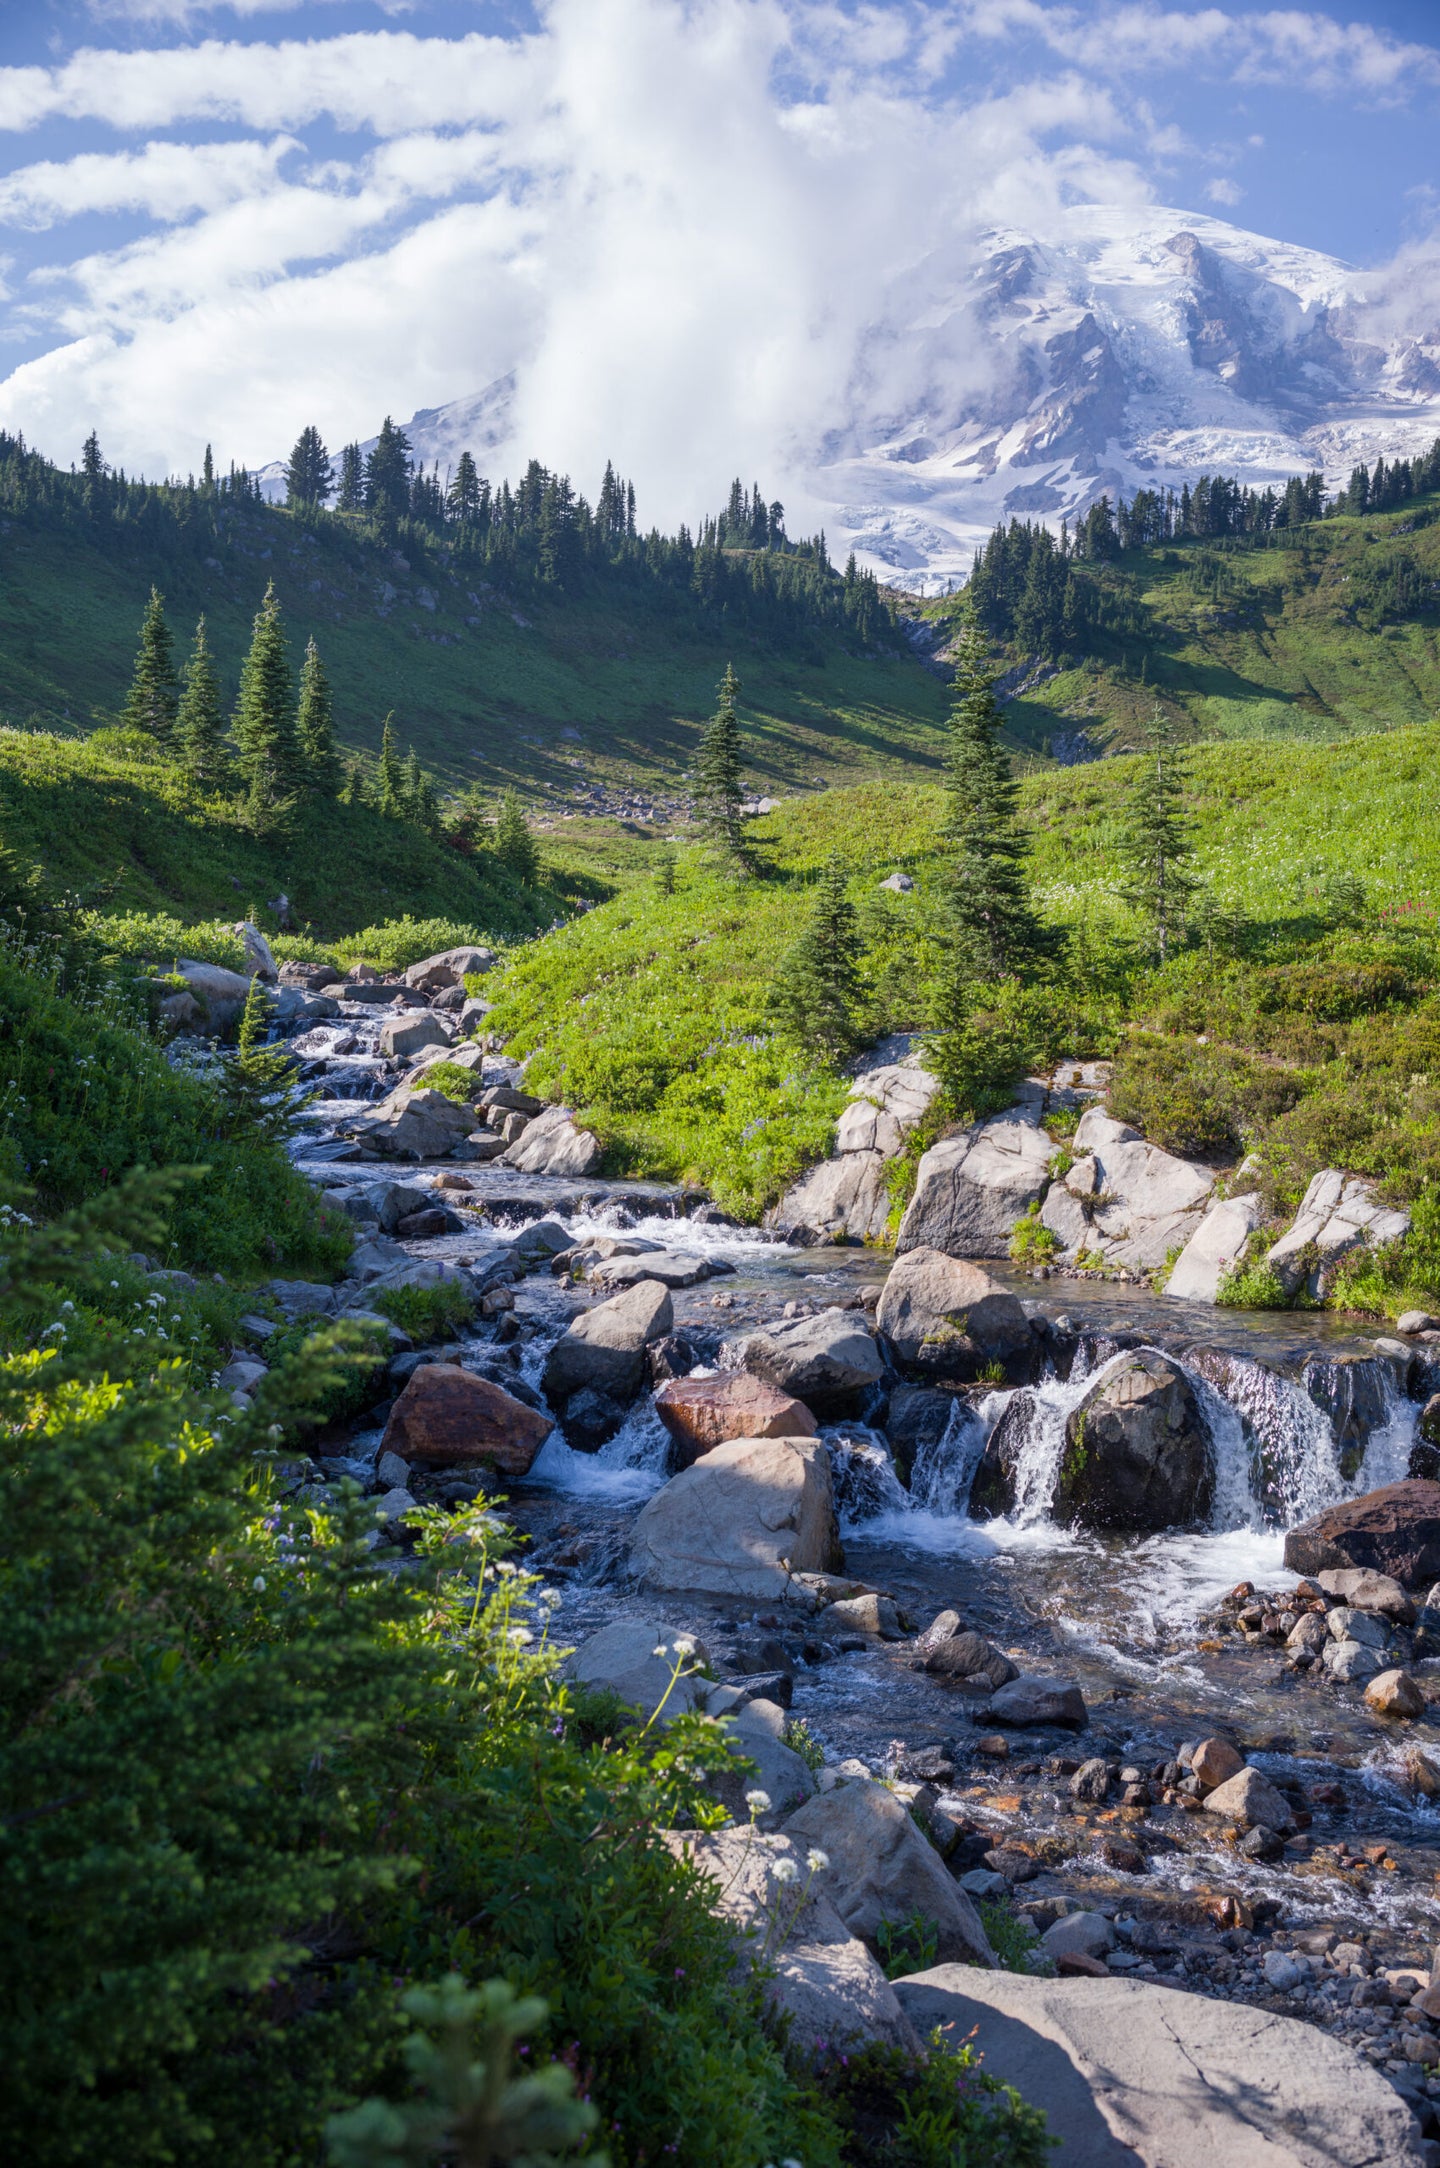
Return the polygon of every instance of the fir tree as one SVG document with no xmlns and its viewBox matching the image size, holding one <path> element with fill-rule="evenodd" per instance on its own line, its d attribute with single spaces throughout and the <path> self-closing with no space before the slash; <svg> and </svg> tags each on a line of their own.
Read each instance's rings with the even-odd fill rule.
<svg viewBox="0 0 1440 2168">
<path fill-rule="evenodd" d="M 308 641 L 302 669 L 296 723 L 296 735 L 300 766 L 306 788 L 317 795 L 333 795 L 336 786 L 338 763 L 334 736 L 331 688 L 313 635 Z"/>
<path fill-rule="evenodd" d="M 201 788 L 212 787 L 221 780 L 226 764 L 224 745 L 225 726 L 219 682 L 208 643 L 204 616 L 197 623 L 192 652 L 186 667 L 174 735 L 179 761 L 190 781 Z"/>
<path fill-rule="evenodd" d="M 408 511 L 410 499 L 410 442 L 402 431 L 387 414 L 375 444 L 365 463 L 365 508 L 374 514 L 382 527 L 390 527 Z"/>
<path fill-rule="evenodd" d="M 152 586 L 142 622 L 139 645 L 132 684 L 120 717 L 125 727 L 143 730 L 164 748 L 170 745 L 175 727 L 178 702 L 178 686 L 174 664 L 172 639 L 164 614 L 163 597 Z"/>
<path fill-rule="evenodd" d="M 321 507 L 333 493 L 334 479 L 331 459 L 316 426 L 306 425 L 292 450 L 286 470 L 286 504 L 293 508 Z"/>
<path fill-rule="evenodd" d="M 741 871 L 753 871 L 753 855 L 745 839 L 740 809 L 742 804 L 740 734 L 735 705 L 741 686 L 729 664 L 718 691 L 717 710 L 703 730 L 696 756 L 696 818 L 702 839 L 716 857 Z"/>
<path fill-rule="evenodd" d="M 662 846 L 658 864 L 657 877 L 658 888 L 662 895 L 669 896 L 675 894 L 677 869 L 677 855 L 673 843 L 667 840 Z"/>
<path fill-rule="evenodd" d="M 230 1135 L 284 1144 L 299 1118 L 301 1104 L 295 1081 L 295 1061 L 283 1045 L 268 1045 L 270 998 L 257 975 L 252 977 L 238 1029 L 236 1055 L 225 1067 L 220 1088 L 222 1128 Z"/>
<path fill-rule="evenodd" d="M 393 712 L 386 713 L 382 727 L 382 739 L 377 771 L 374 798 L 376 809 L 389 818 L 404 819 L 406 810 L 404 773 L 396 745 Z"/>
<path fill-rule="evenodd" d="M 340 475 L 335 508 L 341 512 L 358 513 L 364 507 L 364 467 L 359 445 L 353 442 L 343 447 L 340 457 Z"/>
<path fill-rule="evenodd" d="M 1156 702 L 1147 733 L 1147 741 L 1130 798 L 1119 843 L 1119 854 L 1128 877 L 1121 893 L 1147 919 L 1157 957 L 1162 963 L 1183 920 L 1185 906 L 1196 885 L 1184 864 L 1193 852 L 1192 825 L 1184 810 L 1183 797 L 1188 776 L 1171 721 Z"/>
<path fill-rule="evenodd" d="M 213 494 L 215 483 L 215 473 L 212 447 L 208 442 L 205 448 L 202 476 L 202 485 L 206 495 Z"/>
<path fill-rule="evenodd" d="M 437 834 L 439 826 L 439 807 L 434 785 L 424 770 L 415 751 L 411 748 L 404 763 L 402 787 L 405 816 L 414 825 L 432 837 Z"/>
<path fill-rule="evenodd" d="M 291 698 L 291 681 L 278 600 L 271 581 L 254 621 L 252 639 L 242 670 L 233 730 L 239 753 L 239 766 L 247 785 L 252 807 L 259 811 L 275 810 L 293 794 L 301 781 Z"/>
<path fill-rule="evenodd" d="M 859 971 L 862 944 L 855 910 L 848 897 L 845 870 L 838 856 L 832 854 L 824 869 L 810 920 L 781 962 L 771 994 L 771 1009 L 782 1029 L 827 1066 L 835 1067 L 855 1050 L 858 1040 L 857 1021 L 861 989 Z"/>
<path fill-rule="evenodd" d="M 997 741 L 1003 720 L 993 690 L 998 673 L 990 659 L 986 637 L 972 608 L 962 612 L 946 767 L 946 809 L 942 832 L 949 859 L 945 880 L 946 922 L 952 965 L 961 978 L 996 978 L 1012 974 L 1043 949 L 1043 938 L 1026 900 L 1023 872 L 1025 845 L 1018 823 L 1017 794 L 1008 759 Z"/>
<path fill-rule="evenodd" d="M 461 524 L 473 521 L 478 517 L 481 499 L 481 480 L 472 454 L 467 450 L 461 452 L 454 475 L 450 483 L 446 499 L 449 516 L 456 522 Z"/>
<path fill-rule="evenodd" d="M 532 884 L 539 878 L 540 866 L 538 851 L 518 796 L 512 791 L 507 791 L 502 799 L 496 826 L 495 851 L 498 861 L 517 879 Z"/>
<path fill-rule="evenodd" d="M 108 468 L 101 452 L 97 433 L 93 429 L 82 447 L 82 472 L 86 505 L 92 514 L 101 513 L 109 508 Z"/>
</svg>

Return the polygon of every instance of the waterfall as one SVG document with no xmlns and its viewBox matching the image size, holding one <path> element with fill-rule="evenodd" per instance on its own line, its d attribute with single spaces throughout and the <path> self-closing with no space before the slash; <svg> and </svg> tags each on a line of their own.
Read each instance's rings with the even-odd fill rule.
<svg viewBox="0 0 1440 2168">
<path fill-rule="evenodd" d="M 872 1519 L 881 1513 L 904 1512 L 911 1502 L 898 1477 L 887 1440 L 865 1423 L 822 1427 L 820 1434 L 830 1458 L 837 1516 L 845 1523 Z"/>
</svg>

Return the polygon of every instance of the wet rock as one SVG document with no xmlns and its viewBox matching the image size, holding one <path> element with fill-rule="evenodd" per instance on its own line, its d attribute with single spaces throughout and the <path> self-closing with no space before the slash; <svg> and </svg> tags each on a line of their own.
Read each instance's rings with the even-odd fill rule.
<svg viewBox="0 0 1440 2168">
<path fill-rule="evenodd" d="M 1286 1532 L 1284 1565 L 1300 1574 L 1318 1574 L 1330 1568 L 1364 1567 L 1399 1581 L 1405 1587 L 1425 1587 L 1440 1577 L 1440 1482 L 1409 1479 L 1336 1504 Z"/>
<path fill-rule="evenodd" d="M 378 1224 L 380 1233 L 394 1236 L 402 1219 L 429 1206 L 433 1200 L 430 1190 L 417 1186 L 383 1182 L 366 1186 L 357 1200 Z"/>
<path fill-rule="evenodd" d="M 1376 1651 L 1387 1648 L 1390 1638 L 1390 1630 L 1382 1617 L 1342 1605 L 1329 1613 L 1326 1620 L 1327 1632 L 1332 1639 L 1339 1641 L 1351 1640 Z"/>
<path fill-rule="evenodd" d="M 1191 1769 L 1204 1791 L 1211 1791 L 1240 1773 L 1245 1765 L 1243 1757 L 1231 1742 L 1221 1737 L 1211 1737 L 1201 1742 L 1194 1750 L 1191 1757 Z"/>
<path fill-rule="evenodd" d="M 996 1690 L 1019 1676 L 1014 1663 L 979 1634 L 961 1628 L 957 1619 L 954 1632 L 941 1637 L 933 1624 L 923 1641 L 923 1667 L 930 1674 L 949 1679 L 964 1686 L 969 1683 L 988 1691 Z M 955 1619 L 954 1612 L 941 1617 Z"/>
<path fill-rule="evenodd" d="M 687 1288 L 711 1277 L 713 1269 L 709 1261 L 701 1256 L 673 1251 L 657 1250 L 632 1257 L 617 1256 L 596 1265 L 588 1274 L 590 1280 L 601 1286 L 618 1287 L 632 1284 L 643 1278 L 653 1279 L 672 1289 Z"/>
<path fill-rule="evenodd" d="M 1377 1200 L 1372 1183 L 1330 1168 L 1319 1173 L 1311 1180 L 1294 1223 L 1268 1251 L 1268 1261 L 1291 1297 L 1304 1285 L 1313 1298 L 1324 1294 L 1327 1269 L 1359 1247 L 1394 1242 L 1410 1230 L 1410 1214 L 1386 1207 Z"/>
<path fill-rule="evenodd" d="M 1396 1333 L 1403 1337 L 1413 1337 L 1440 1327 L 1440 1321 L 1429 1314 L 1419 1310 L 1410 1310 L 1400 1315 L 1396 1323 Z"/>
<path fill-rule="evenodd" d="M 881 1239 L 890 1215 L 891 1201 L 885 1175 L 886 1161 L 881 1152 L 851 1150 L 817 1165 L 793 1185 L 768 1215 L 766 1223 L 788 1239 L 802 1244 L 825 1241 L 872 1241 Z"/>
<path fill-rule="evenodd" d="M 1016 1222 L 1045 1195 L 1054 1147 L 1038 1122 L 1043 1093 L 1031 1104 L 1022 1105 L 931 1147 L 920 1159 L 913 1193 L 897 1237 L 897 1253 L 926 1247 L 954 1257 L 1004 1257 Z"/>
<path fill-rule="evenodd" d="M 886 1640 L 904 1639 L 904 1629 L 892 1599 L 876 1593 L 840 1599 L 824 1611 L 817 1622 L 821 1629 L 831 1628 L 874 1635 Z"/>
<path fill-rule="evenodd" d="M 979 1363 L 1028 1355 L 1035 1344 L 1028 1317 L 1018 1299 L 976 1265 L 928 1247 L 914 1247 L 897 1258 L 882 1292 L 876 1314 L 877 1329 L 889 1339 L 902 1363 L 912 1367 L 958 1377 L 973 1376 Z"/>
<path fill-rule="evenodd" d="M 637 1286 L 598 1304 L 576 1318 L 550 1349 L 544 1372 L 544 1392 L 552 1401 L 563 1400 L 589 1386 L 620 1400 L 632 1398 L 643 1380 L 645 1347 L 669 1334 L 674 1326 L 670 1293 L 655 1282 L 642 1282 Z"/>
<path fill-rule="evenodd" d="M 465 1224 L 457 1214 L 447 1208 L 431 1205 L 408 1215 L 397 1224 L 396 1232 L 398 1237 L 405 1241 L 433 1239 L 450 1233 L 463 1232 Z"/>
<path fill-rule="evenodd" d="M 1110 1770 L 1103 1758 L 1093 1757 L 1083 1762 L 1069 1780 L 1069 1789 L 1072 1797 L 1087 1803 L 1102 1804 L 1108 1794 L 1110 1783 Z"/>
<path fill-rule="evenodd" d="M 1286 1647 L 1294 1651 L 1318 1655 L 1323 1649 L 1329 1637 L 1327 1621 L 1322 1613 L 1305 1613 L 1286 1636 Z"/>
<path fill-rule="evenodd" d="M 463 1143 L 475 1126 L 474 1110 L 451 1101 L 444 1093 L 423 1087 L 400 1086 L 371 1111 L 343 1120 L 340 1133 L 356 1139 L 375 1156 L 416 1161 L 442 1159 Z"/>
<path fill-rule="evenodd" d="M 578 1128 L 569 1109 L 554 1105 L 528 1122 L 523 1133 L 503 1153 L 504 1164 L 523 1172 L 574 1177 L 588 1175 L 598 1166 L 603 1150 L 595 1134 Z"/>
<path fill-rule="evenodd" d="M 493 1383 L 453 1365 L 435 1363 L 418 1368 L 406 1383 L 390 1414 L 382 1442 L 382 1453 L 393 1453 L 403 1461 L 433 1467 L 488 1465 L 513 1480 L 525 1476 L 554 1426 L 550 1417 L 529 1407 Z"/>
<path fill-rule="evenodd" d="M 896 1996 L 922 2038 L 941 2025 L 957 2040 L 973 2036 L 987 2070 L 1044 2111 L 1077 2167 L 1259 2168 L 1422 2168 L 1424 2156 L 1410 2109 L 1386 2080 L 1348 2047 L 1309 2024 L 1220 1999 L 1118 1978 L 1058 1981 L 941 1965 L 896 1984 Z"/>
<path fill-rule="evenodd" d="M 596 1453 L 622 1428 L 627 1412 L 625 1405 L 610 1395 L 594 1387 L 584 1387 L 560 1404 L 561 1427 L 567 1443 L 575 1451 Z"/>
<path fill-rule="evenodd" d="M 1368 1356 L 1325 1354 L 1306 1361 L 1300 1379 L 1307 1394 L 1327 1417 L 1338 1451 L 1342 1474 L 1351 1482 L 1358 1474 L 1370 1436 L 1384 1423 L 1388 1410 L 1388 1392 L 1393 1383 L 1389 1365 Z"/>
<path fill-rule="evenodd" d="M 527 1270 L 537 1268 L 560 1255 L 571 1243 L 570 1235 L 559 1219 L 547 1218 L 521 1229 L 512 1242 L 512 1253 Z"/>
<path fill-rule="evenodd" d="M 785 1833 L 797 1841 L 823 1850 L 830 1863 L 815 1878 L 851 1931 L 872 1943 L 884 1922 L 898 1928 L 917 1910 L 933 1926 L 938 1953 L 975 1965 L 991 1967 L 997 1962 L 976 1910 L 893 1793 L 875 1782 L 857 1781 L 811 1799 L 785 1824 Z"/>
<path fill-rule="evenodd" d="M 1322 1662 L 1326 1671 L 1341 1683 L 1354 1683 L 1374 1678 L 1383 1667 L 1383 1658 L 1372 1648 L 1352 1639 L 1330 1640 L 1322 1655 Z"/>
<path fill-rule="evenodd" d="M 797 1437 L 817 1434 L 816 1419 L 802 1402 L 747 1372 L 728 1372 L 705 1378 L 680 1377 L 663 1386 L 654 1399 L 656 1412 L 675 1445 L 676 1466 L 684 1467 L 719 1443 L 738 1437 Z"/>
<path fill-rule="evenodd" d="M 631 1570 L 649 1586 L 784 1600 L 792 1574 L 836 1572 L 842 1565 L 828 1455 L 818 1439 L 731 1440 L 713 1449 L 668 1482 L 644 1507 L 635 1525 L 630 1554 Z"/>
<path fill-rule="evenodd" d="M 955 1400 L 953 1394 L 933 1388 L 920 1386 L 900 1386 L 891 1392 L 884 1420 L 885 1433 L 897 1461 L 908 1470 L 922 1452 L 939 1445 L 954 1416 Z"/>
<path fill-rule="evenodd" d="M 1208 1435 L 1190 1381 L 1178 1363 L 1149 1351 L 1127 1357 L 1104 1372 L 1067 1420 L 1065 1449 L 1051 1511 L 1059 1522 L 1100 1530 L 1159 1530 L 1199 1522 L 1208 1511 L 1213 1491 L 1213 1458 Z"/>
<path fill-rule="evenodd" d="M 1440 1476 L 1440 1393 L 1434 1393 L 1425 1403 L 1417 1422 L 1408 1470 L 1410 1476 L 1434 1480 Z"/>
<path fill-rule="evenodd" d="M 1276 1831 L 1262 1824 L 1255 1824 L 1240 1838 L 1237 1848 L 1243 1856 L 1264 1863 L 1273 1863 L 1284 1856 L 1284 1838 Z"/>
<path fill-rule="evenodd" d="M 1362 1569 L 1326 1569 L 1316 1576 L 1320 1590 L 1354 1611 L 1380 1614 L 1402 1623 L 1409 1623 L 1415 1616 L 1414 1603 L 1399 1582 L 1389 1575 Z"/>
<path fill-rule="evenodd" d="M 1171 1298 L 1214 1304 L 1226 1273 L 1242 1258 L 1251 1236 L 1263 1219 L 1263 1201 L 1258 1193 L 1212 1201 L 1203 1218 L 1171 1270 L 1164 1291 Z"/>
<path fill-rule="evenodd" d="M 1010 1727 L 1055 1726 L 1076 1731 L 1083 1730 L 1088 1723 L 1088 1712 L 1079 1686 L 1072 1681 L 1050 1679 L 1021 1673 L 997 1690 L 986 1713 L 991 1721 Z"/>
<path fill-rule="evenodd" d="M 1041 1949 L 1054 1960 L 1062 1956 L 1080 1955 L 1103 1960 L 1116 1945 L 1115 1930 L 1110 1920 L 1097 1912 L 1075 1911 L 1058 1920 L 1044 1931 L 1040 1938 Z"/>
<path fill-rule="evenodd" d="M 437 1017 L 427 1013 L 416 1017 L 401 1017 L 382 1023 L 379 1034 L 379 1050 L 386 1057 L 407 1057 L 433 1047 L 450 1047 L 454 1035 L 451 1029 Z"/>
<path fill-rule="evenodd" d="M 750 1338 L 744 1350 L 744 1366 L 751 1374 L 821 1413 L 851 1403 L 879 1380 L 884 1369 L 881 1355 L 874 1336 L 857 1313 L 831 1308 L 813 1317 L 793 1320 Z"/>
<path fill-rule="evenodd" d="M 1424 1715 L 1426 1708 L 1425 1697 L 1417 1681 L 1403 1669 L 1397 1668 L 1381 1672 L 1366 1686 L 1364 1697 L 1367 1704 L 1377 1715 L 1400 1719 L 1409 1719 Z"/>
<path fill-rule="evenodd" d="M 1246 1767 L 1217 1787 L 1204 1800 L 1205 1811 L 1229 1820 L 1243 1830 L 1259 1824 L 1287 1834 L 1295 1828 L 1294 1814 L 1283 1796 L 1260 1771 L 1252 1767 Z"/>
</svg>

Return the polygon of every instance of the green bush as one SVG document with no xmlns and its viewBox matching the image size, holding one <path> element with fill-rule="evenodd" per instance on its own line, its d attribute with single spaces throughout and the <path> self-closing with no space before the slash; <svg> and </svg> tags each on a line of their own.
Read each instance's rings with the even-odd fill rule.
<svg viewBox="0 0 1440 2168">
<path fill-rule="evenodd" d="M 1222 1275 L 1215 1298 L 1218 1306 L 1239 1309 L 1278 1310 L 1290 1307 L 1290 1300 L 1275 1269 L 1266 1262 L 1262 1255 L 1259 1259 L 1239 1261 Z"/>
<path fill-rule="evenodd" d="M 180 957 L 240 971 L 245 961 L 243 940 L 233 931 L 233 924 L 217 921 L 187 923 L 169 914 L 136 912 L 109 914 L 97 912 L 85 916 L 81 928 L 105 955 L 163 969 Z"/>
<path fill-rule="evenodd" d="M 443 1281 L 431 1286 L 400 1286 L 382 1289 L 372 1297 L 373 1307 L 391 1320 L 419 1346 L 453 1338 L 471 1323 L 476 1303 L 468 1290 L 458 1282 Z"/>
<path fill-rule="evenodd" d="M 496 938 L 465 922 L 441 918 L 417 920 L 408 915 L 364 928 L 335 942 L 336 959 L 346 965 L 364 961 L 383 973 L 399 972 L 431 955 L 459 946 L 496 946 Z"/>
<path fill-rule="evenodd" d="M 1060 1252 L 1063 1246 L 1059 1238 L 1041 1223 L 1041 1206 L 1037 1200 L 1026 1208 L 1012 1230 L 1009 1247 L 1010 1258 L 1021 1265 L 1032 1266 L 1048 1263 Z"/>
<path fill-rule="evenodd" d="M 437 1089 L 453 1101 L 460 1104 L 471 1104 L 483 1090 L 482 1080 L 477 1072 L 456 1063 L 441 1060 L 428 1067 L 423 1074 L 426 1088 Z"/>
<path fill-rule="evenodd" d="M 1045 2168 L 1056 2140 L 1048 2135 L 1044 2113 L 1025 2104 L 1014 2089 L 989 2076 L 969 2042 L 956 2047 L 937 2028 L 921 2055 L 877 2044 L 833 2056 L 820 2067 L 819 2082 L 825 2097 L 834 2103 L 847 2133 L 846 2161 L 865 2168 Z"/>
<path fill-rule="evenodd" d="M 1005 1900 L 998 1898 L 980 1899 L 977 1907 L 988 1938 L 1002 1967 L 1009 1971 L 1028 1974 L 1047 1974 L 1053 1971 L 1053 1963 L 1037 1946 L 1036 1931 L 1029 1922 L 1020 1918 Z"/>
<path fill-rule="evenodd" d="M 1108 1102 L 1111 1114 L 1141 1130 L 1147 1140 L 1182 1156 L 1212 1156 L 1240 1153 L 1256 1133 L 1298 1102 L 1304 1088 L 1303 1079 L 1226 1048 L 1199 1044 L 1191 1037 L 1157 1037 L 1136 1033 L 1123 1043 L 1116 1056 Z"/>
</svg>

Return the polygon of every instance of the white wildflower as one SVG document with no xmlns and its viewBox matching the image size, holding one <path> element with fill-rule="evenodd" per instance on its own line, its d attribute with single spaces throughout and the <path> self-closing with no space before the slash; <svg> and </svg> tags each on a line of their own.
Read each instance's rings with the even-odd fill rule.
<svg viewBox="0 0 1440 2168">
<path fill-rule="evenodd" d="M 508 1578 L 514 1576 L 517 1569 L 513 1562 L 507 1561 L 499 1561 L 496 1566 L 495 1570 L 499 1576 Z"/>
<path fill-rule="evenodd" d="M 830 1862 L 828 1854 L 818 1847 L 812 1847 L 807 1854 L 807 1866 L 812 1874 L 828 1869 Z"/>
<path fill-rule="evenodd" d="M 799 1870 L 795 1861 L 788 1857 L 783 1857 L 775 1861 L 771 1871 L 776 1882 L 787 1885 L 798 1879 Z"/>
<path fill-rule="evenodd" d="M 252 1586 L 256 1593 L 264 1592 L 266 1585 L 266 1580 L 264 1574 L 257 1574 L 252 1582 Z"/>
<path fill-rule="evenodd" d="M 683 1635 L 676 1638 L 673 1644 L 673 1649 L 677 1656 L 687 1658 L 694 1654 L 696 1646 L 695 1637 L 688 1635 Z"/>
<path fill-rule="evenodd" d="M 654 1657 L 662 1659 L 666 1657 L 669 1652 L 666 1644 L 662 1642 L 655 1647 L 652 1652 Z"/>
<path fill-rule="evenodd" d="M 745 1803 L 754 1815 L 768 1811 L 771 1806 L 770 1796 L 762 1789 L 757 1788 L 746 1792 L 744 1796 Z"/>
<path fill-rule="evenodd" d="M 529 1644 L 534 1638 L 531 1632 L 526 1628 L 517 1626 L 509 1630 L 509 1639 L 515 1646 L 520 1647 Z"/>
</svg>

